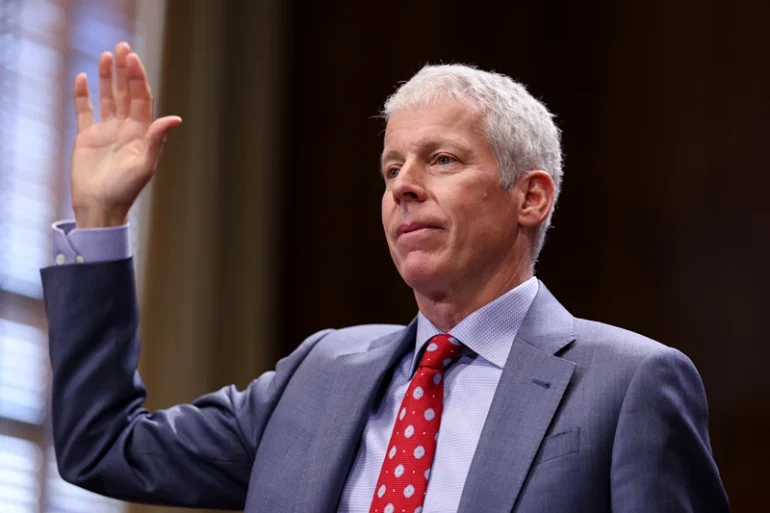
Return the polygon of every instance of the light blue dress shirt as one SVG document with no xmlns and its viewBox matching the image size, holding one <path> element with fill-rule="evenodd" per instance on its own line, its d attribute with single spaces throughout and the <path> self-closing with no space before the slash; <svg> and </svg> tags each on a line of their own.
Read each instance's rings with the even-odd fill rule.
<svg viewBox="0 0 770 513">
<path fill-rule="evenodd" d="M 422 513 L 449 513 L 457 510 L 465 482 L 488 412 L 516 334 L 538 291 L 538 281 L 533 277 L 470 315 L 449 331 L 467 347 L 466 353 L 445 372 L 445 398 L 436 451 Z M 370 414 L 363 432 L 358 453 L 344 488 L 338 511 L 342 513 L 368 513 L 397 413 L 425 344 L 432 336 L 443 333 L 419 312 L 415 348 L 401 359 L 381 401 Z M 53 239 L 54 259 L 57 264 L 118 260 L 131 256 L 128 225 L 114 228 L 77 230 L 71 220 L 53 224 Z"/>
</svg>

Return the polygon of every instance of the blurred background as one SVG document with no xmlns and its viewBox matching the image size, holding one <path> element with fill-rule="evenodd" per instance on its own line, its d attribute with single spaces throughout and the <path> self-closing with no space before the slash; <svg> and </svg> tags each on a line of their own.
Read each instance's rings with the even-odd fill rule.
<svg viewBox="0 0 770 513">
<path fill-rule="evenodd" d="M 0 0 L 0 513 L 146 513 L 170 510 L 111 502 L 61 482 L 50 446 L 46 331 L 38 269 L 51 263 L 50 223 L 71 216 L 67 172 L 75 126 L 70 89 L 77 71 L 95 78 L 98 55 L 125 38 L 144 61 L 153 82 L 158 114 L 180 114 L 186 121 L 169 139 L 157 176 L 130 215 L 139 282 L 143 341 L 141 370 L 150 391 L 149 408 L 182 402 L 232 382 L 243 386 L 318 329 L 370 322 L 408 323 L 416 312 L 411 294 L 393 267 L 380 228 L 379 203 L 383 188 L 377 167 L 384 124 L 374 117 L 386 96 L 427 62 L 462 62 L 501 72 L 523 82 L 557 114 L 566 153 L 564 192 L 536 273 L 574 315 L 623 326 L 685 351 L 700 370 L 709 397 L 712 447 L 735 512 L 765 511 L 764 487 L 770 478 L 770 386 L 767 379 L 770 350 L 765 324 L 770 286 L 770 181 L 766 153 L 770 113 L 769 22 L 770 5 L 767 1 L 665 0 L 618 2 L 418 0 L 382 2 L 267 0 Z"/>
</svg>

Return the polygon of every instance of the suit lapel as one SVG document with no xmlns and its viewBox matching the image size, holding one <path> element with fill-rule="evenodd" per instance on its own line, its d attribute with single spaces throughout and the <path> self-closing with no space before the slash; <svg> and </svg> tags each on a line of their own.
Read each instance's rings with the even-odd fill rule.
<svg viewBox="0 0 770 513">
<path fill-rule="evenodd" d="M 573 374 L 575 364 L 553 355 L 574 340 L 574 319 L 540 282 L 540 289 L 514 341 L 485 423 L 469 472 L 458 509 L 462 513 L 511 513 L 537 452 Z"/>
<path fill-rule="evenodd" d="M 335 512 L 338 502 L 358 448 L 360 437 L 376 396 L 388 371 L 414 342 L 416 330 L 416 320 L 403 330 L 374 341 L 368 351 L 339 356 L 329 374 L 333 381 L 327 401 L 328 415 L 324 416 L 318 428 L 318 433 L 307 460 L 309 465 L 304 474 L 306 479 L 302 486 L 305 498 L 303 507 L 298 509 L 304 512 Z"/>
</svg>

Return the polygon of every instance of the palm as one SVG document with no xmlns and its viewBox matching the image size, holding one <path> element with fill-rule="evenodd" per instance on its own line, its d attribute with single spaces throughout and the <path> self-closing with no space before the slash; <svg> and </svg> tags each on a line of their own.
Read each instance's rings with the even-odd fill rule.
<svg viewBox="0 0 770 513">
<path fill-rule="evenodd" d="M 125 42 L 116 47 L 117 90 L 113 90 L 112 55 L 106 52 L 100 59 L 100 107 L 102 118 L 99 123 L 93 123 L 93 108 L 90 103 L 87 80 L 84 75 L 79 75 L 75 82 L 75 101 L 79 131 L 73 148 L 71 174 L 73 206 L 79 226 L 95 226 L 121 223 L 137 196 L 150 179 L 155 168 L 163 141 L 169 130 L 182 121 L 177 117 L 165 117 L 152 122 L 152 98 L 143 67 Z"/>
<path fill-rule="evenodd" d="M 89 127 L 77 136 L 73 153 L 71 177 L 73 188 L 78 187 L 77 191 L 73 190 L 73 195 L 97 196 L 116 203 L 133 202 L 150 177 L 151 170 L 142 169 L 140 157 L 146 146 L 144 139 L 147 129 L 144 124 L 130 120 L 111 119 Z"/>
</svg>

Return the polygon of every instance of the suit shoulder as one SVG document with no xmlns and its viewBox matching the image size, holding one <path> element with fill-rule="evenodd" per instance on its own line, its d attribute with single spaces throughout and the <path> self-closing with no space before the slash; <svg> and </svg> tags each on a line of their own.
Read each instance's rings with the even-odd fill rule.
<svg viewBox="0 0 770 513">
<path fill-rule="evenodd" d="M 323 333 L 322 337 L 315 346 L 315 351 L 323 353 L 327 356 L 334 357 L 347 354 L 366 351 L 373 342 L 387 336 L 396 334 L 407 328 L 403 325 L 389 324 L 367 324 L 353 326 L 332 330 L 328 330 L 318 333 Z"/>
<path fill-rule="evenodd" d="M 633 381 L 644 383 L 660 382 L 673 376 L 684 376 L 696 385 L 701 382 L 697 370 L 691 360 L 680 351 L 637 333 L 603 323 L 581 319 L 575 319 L 576 338 L 572 346 L 568 348 L 562 356 L 578 366 L 577 381 L 586 384 L 588 389 L 600 388 L 605 391 L 605 398 L 613 404 L 614 411 L 619 411 L 621 403 Z M 654 390 L 655 386 L 644 386 L 643 389 Z"/>
<path fill-rule="evenodd" d="M 637 364 L 649 357 L 668 355 L 683 355 L 680 351 L 655 340 L 629 330 L 596 321 L 575 318 L 576 345 L 585 349 L 590 349 L 594 357 L 607 358 Z"/>
</svg>

